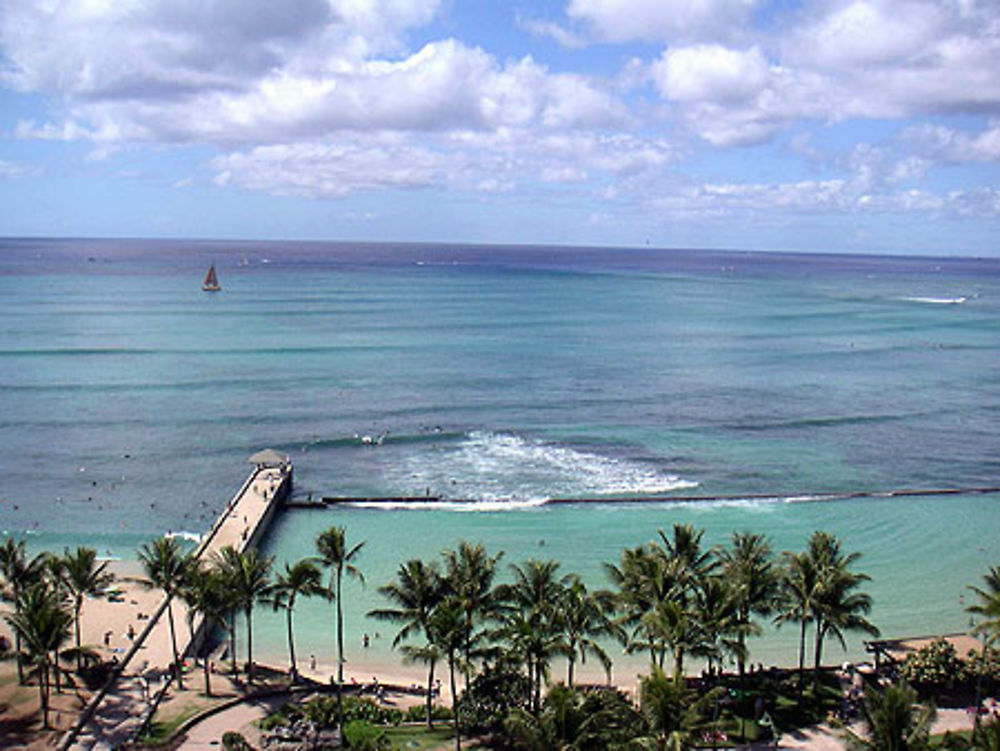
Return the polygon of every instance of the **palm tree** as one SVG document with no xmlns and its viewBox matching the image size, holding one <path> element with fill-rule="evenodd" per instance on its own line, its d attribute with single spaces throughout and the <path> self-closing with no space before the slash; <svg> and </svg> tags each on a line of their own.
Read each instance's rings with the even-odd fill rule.
<svg viewBox="0 0 1000 751">
<path fill-rule="evenodd" d="M 541 690 L 543 679 L 547 679 L 552 655 L 567 652 L 568 646 L 562 637 L 563 631 L 560 621 L 562 611 L 560 607 L 565 591 L 564 582 L 556 577 L 559 565 L 556 561 L 540 561 L 532 559 L 521 565 L 511 565 L 514 582 L 496 589 L 496 598 L 503 612 L 500 635 L 513 643 L 515 655 L 526 657 L 529 681 L 533 689 L 533 710 L 537 714 L 541 707 Z"/>
<path fill-rule="evenodd" d="M 747 653 L 746 640 L 747 635 L 761 633 L 761 628 L 752 622 L 752 615 L 766 616 L 771 613 L 777 601 L 779 590 L 779 580 L 773 568 L 771 557 L 771 547 L 763 535 L 746 532 L 733 532 L 731 539 L 731 546 L 720 551 L 722 574 L 729 583 L 736 608 L 736 632 L 738 643 L 737 659 L 739 680 L 741 692 L 741 706 L 745 704 L 745 665 Z M 741 736 L 743 732 L 745 712 L 741 711 Z"/>
<path fill-rule="evenodd" d="M 290 663 L 290 675 L 293 681 L 297 683 L 298 675 L 294 644 L 293 623 L 293 613 L 297 596 L 308 597 L 327 594 L 328 590 L 322 584 L 322 574 L 312 559 L 302 559 L 291 565 L 285 563 L 284 571 L 279 573 L 273 587 L 272 604 L 275 610 L 284 609 L 287 617 L 287 635 Z"/>
<path fill-rule="evenodd" d="M 444 552 L 446 567 L 445 583 L 447 592 L 460 603 L 465 621 L 463 653 L 463 670 L 466 689 L 470 685 L 472 666 L 472 645 L 475 638 L 477 624 L 494 615 L 497 605 L 497 595 L 493 586 L 499 561 L 503 555 L 503 551 L 490 557 L 481 543 L 475 545 L 462 540 L 457 551 L 449 550 Z"/>
<path fill-rule="evenodd" d="M 0 547 L 0 575 L 3 587 L 0 591 L 0 599 L 13 605 L 15 615 L 20 612 L 22 592 L 41 579 L 45 566 L 45 556 L 37 555 L 30 559 L 27 556 L 25 540 L 15 541 L 9 536 Z M 21 637 L 15 629 L 15 651 L 17 655 L 18 682 L 23 685 L 24 681 L 23 665 L 21 659 Z"/>
<path fill-rule="evenodd" d="M 672 653 L 674 659 L 673 678 L 678 685 L 682 685 L 684 680 L 684 660 L 687 655 L 708 656 L 713 650 L 710 636 L 697 617 L 697 611 L 676 599 L 669 599 L 659 603 L 651 610 L 643 614 L 641 621 L 644 633 L 652 640 L 662 645 Z M 653 666 L 662 669 L 661 664 Z"/>
<path fill-rule="evenodd" d="M 966 611 L 985 618 L 975 628 L 976 633 L 985 634 L 987 643 L 993 645 L 1000 637 L 1000 565 L 989 569 L 988 573 L 983 576 L 984 587 L 969 586 L 970 590 L 979 598 L 979 602 L 967 607 Z"/>
<path fill-rule="evenodd" d="M 461 751 L 456 671 L 461 661 L 463 652 L 468 644 L 468 622 L 464 603 L 456 597 L 451 596 L 444 599 L 435 609 L 429 621 L 429 631 L 430 641 L 447 662 L 449 674 L 455 744 L 456 751 Z"/>
<path fill-rule="evenodd" d="M 737 657 L 738 669 L 741 680 L 745 674 L 746 648 L 746 635 L 760 631 L 759 627 L 755 628 L 751 620 L 753 615 L 766 616 L 771 614 L 778 600 L 780 581 L 774 569 L 771 558 L 771 547 L 763 535 L 746 532 L 737 532 L 732 535 L 731 546 L 720 551 L 722 575 L 728 580 L 737 611 L 737 637 L 740 647 Z"/>
<path fill-rule="evenodd" d="M 217 552 L 217 565 L 227 586 L 231 591 L 234 604 L 244 612 L 247 631 L 247 683 L 253 683 L 252 635 L 252 613 L 255 605 L 266 600 L 271 590 L 270 573 L 273 557 L 263 556 L 254 548 L 241 552 L 231 546 L 226 546 Z"/>
<path fill-rule="evenodd" d="M 979 664 L 976 689 L 978 706 L 982 682 L 982 676 L 985 666 L 990 665 L 990 650 L 1000 637 L 1000 566 L 990 568 L 988 573 L 983 576 L 984 587 L 969 586 L 969 589 L 977 596 L 979 601 L 967 607 L 967 612 L 980 616 L 984 619 L 973 628 L 973 633 L 983 635 L 983 651 Z M 977 711 L 975 725 L 978 730 L 980 726 L 979 713 Z M 1000 723 L 994 723 L 995 727 L 1000 728 Z"/>
<path fill-rule="evenodd" d="M 692 525 L 673 524 L 672 534 L 669 538 L 662 529 L 658 531 L 663 547 L 654 545 L 653 549 L 655 553 L 663 558 L 675 583 L 675 593 L 685 600 L 700 584 L 704 577 L 711 573 L 717 565 L 711 550 L 702 550 L 701 541 L 704 534 L 703 530 L 696 531 Z"/>
<path fill-rule="evenodd" d="M 738 614 L 732 588 L 724 576 L 712 575 L 705 578 L 696 594 L 696 599 L 693 606 L 693 614 L 703 632 L 704 644 L 704 656 L 707 661 L 709 673 L 713 673 L 716 662 L 721 666 L 727 654 L 736 657 L 744 653 L 739 639 L 735 638 L 741 630 L 738 623 Z"/>
<path fill-rule="evenodd" d="M 850 751 L 923 751 L 930 748 L 930 732 L 936 713 L 933 705 L 921 706 L 917 704 L 917 692 L 905 684 L 892 684 L 881 690 L 874 688 L 866 689 L 861 711 L 865 729 L 864 735 L 845 730 L 845 740 Z"/>
<path fill-rule="evenodd" d="M 227 584 L 219 571 L 210 565 L 190 565 L 185 586 L 185 598 L 188 605 L 187 617 L 189 628 L 193 632 L 193 623 L 196 616 L 200 616 L 204 619 L 203 628 L 205 634 L 210 633 L 214 625 L 222 622 L 231 608 L 230 596 Z M 203 666 L 206 696 L 212 697 L 210 679 L 210 661 L 207 657 L 202 661 Z"/>
<path fill-rule="evenodd" d="M 342 590 L 343 575 L 347 574 L 364 583 L 364 578 L 361 572 L 353 563 L 365 544 L 365 540 L 348 549 L 346 541 L 346 531 L 344 527 L 332 526 L 317 537 L 316 546 L 321 563 L 331 571 L 331 581 L 330 586 L 331 594 L 336 602 L 336 628 L 338 655 L 338 663 L 337 680 L 339 685 L 343 685 L 343 623 Z"/>
<path fill-rule="evenodd" d="M 813 618 L 816 625 L 814 664 L 814 678 L 818 687 L 823 642 L 828 635 L 834 635 L 846 651 L 844 631 L 862 631 L 873 636 L 879 636 L 879 630 L 864 617 L 871 611 L 872 601 L 868 594 L 856 591 L 859 586 L 871 578 L 865 574 L 851 572 L 849 567 L 860 558 L 860 553 L 843 554 L 838 539 L 829 533 L 817 531 L 810 537 L 808 553 L 818 574 L 816 595 L 813 600 Z"/>
<path fill-rule="evenodd" d="M 81 669 L 81 639 L 80 616 L 85 597 L 89 596 L 93 597 L 100 596 L 103 592 L 114 580 L 113 574 L 107 572 L 107 561 L 98 565 L 96 549 L 81 546 L 72 551 L 67 548 L 60 560 L 59 575 L 62 582 L 69 591 L 73 599 L 75 643 L 77 652 L 77 669 Z"/>
<path fill-rule="evenodd" d="M 33 666 L 39 677 L 39 696 L 44 729 L 49 730 L 49 712 L 50 681 L 53 674 L 60 672 L 59 657 L 62 647 L 69 639 L 74 616 L 63 606 L 60 596 L 47 583 L 40 581 L 32 584 L 21 592 L 17 610 L 6 618 L 23 646 L 18 657 L 23 657 L 26 664 Z"/>
<path fill-rule="evenodd" d="M 178 651 L 172 607 L 173 598 L 183 586 L 192 558 L 187 554 L 183 553 L 176 538 L 164 536 L 143 545 L 138 552 L 138 557 L 147 578 L 139 580 L 141 585 L 148 589 L 162 589 L 167 600 L 168 621 L 174 662 L 174 671 L 179 689 L 183 691 L 182 668 Z"/>
<path fill-rule="evenodd" d="M 436 566 L 425 564 L 421 559 L 413 559 L 399 566 L 395 581 L 380 587 L 379 593 L 390 600 L 397 607 L 372 610 L 368 613 L 369 617 L 401 624 L 400 629 L 393 641 L 393 648 L 397 647 L 414 632 L 420 632 L 427 642 L 427 646 L 419 647 L 410 646 L 403 652 L 409 660 L 426 662 L 428 669 L 426 709 L 427 728 L 433 729 L 432 710 L 432 693 L 436 663 L 440 656 L 439 651 L 431 645 L 430 621 L 443 596 L 443 584 Z"/>
<path fill-rule="evenodd" d="M 588 591 L 586 586 L 575 573 L 565 578 L 562 596 L 558 605 L 559 611 L 557 621 L 561 628 L 568 662 L 567 671 L 567 685 L 572 689 L 574 681 L 574 670 L 577 656 L 584 665 L 588 654 L 596 658 L 604 668 L 608 682 L 610 685 L 612 661 L 597 639 L 604 636 L 617 634 L 617 628 L 607 614 L 599 598 Z"/>
<path fill-rule="evenodd" d="M 627 636 L 622 641 L 627 652 L 648 649 L 651 666 L 656 665 L 662 668 L 667 649 L 666 644 L 648 629 L 649 619 L 643 616 L 659 607 L 671 597 L 676 583 L 667 570 L 664 556 L 656 553 L 652 546 L 640 546 L 622 551 L 619 565 L 604 563 L 605 571 L 615 588 L 611 595 L 614 606 L 620 613 L 617 623 L 622 629 L 628 628 Z"/>
<path fill-rule="evenodd" d="M 798 687 L 801 700 L 805 678 L 805 648 L 807 629 L 813 619 L 814 601 L 818 591 L 818 572 L 812 558 L 806 553 L 794 553 L 786 551 L 783 555 L 784 561 L 782 576 L 782 601 L 779 612 L 774 621 L 779 627 L 787 622 L 798 623 L 800 627 L 798 657 L 799 682 Z"/>
<path fill-rule="evenodd" d="M 640 707 L 649 735 L 636 740 L 640 748 L 653 748 L 659 751 L 682 751 L 693 747 L 697 731 L 701 728 L 703 715 L 707 714 L 707 708 L 717 697 L 720 689 L 712 691 L 693 701 L 683 685 L 668 678 L 659 668 L 654 666 L 651 675 L 643 677 L 640 683 Z"/>
</svg>

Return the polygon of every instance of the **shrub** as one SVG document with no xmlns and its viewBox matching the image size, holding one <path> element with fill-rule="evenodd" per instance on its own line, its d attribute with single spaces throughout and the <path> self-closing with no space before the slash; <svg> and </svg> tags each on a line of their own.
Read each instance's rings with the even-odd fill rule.
<svg viewBox="0 0 1000 751">
<path fill-rule="evenodd" d="M 404 717 L 405 721 L 410 722 L 422 722 L 426 720 L 426 706 L 423 704 L 410 706 L 406 711 Z M 431 709 L 432 719 L 436 721 L 450 721 L 452 718 L 452 713 L 449 707 L 439 704 L 433 704 Z"/>
<path fill-rule="evenodd" d="M 470 687 L 461 696 L 459 705 L 460 721 L 464 729 L 477 732 L 497 732 L 501 730 L 505 719 L 515 709 L 528 710 L 531 691 L 530 682 L 526 676 L 509 665 L 486 666 L 483 672 L 472 681 Z"/>
<path fill-rule="evenodd" d="M 394 708 L 384 707 L 380 705 L 372 699 L 355 697 L 344 697 L 344 719 L 345 723 L 351 720 L 362 720 L 375 725 L 399 725 L 402 721 L 404 716 L 402 711 Z"/>
<path fill-rule="evenodd" d="M 232 731 L 226 731 L 221 738 L 224 751 L 253 751 L 252 747 L 240 733 Z"/>
<path fill-rule="evenodd" d="M 916 652 L 909 654 L 903 664 L 901 672 L 904 679 L 911 684 L 925 689 L 934 689 L 950 687 L 956 682 L 960 682 L 965 679 L 967 672 L 964 662 L 959 658 L 953 645 L 942 638 L 938 638 L 926 645 Z"/>
<path fill-rule="evenodd" d="M 391 748 L 391 742 L 388 738 L 385 729 L 362 720 L 353 720 L 344 724 L 343 731 L 344 744 L 348 748 L 363 751 L 378 751 Z"/>
</svg>

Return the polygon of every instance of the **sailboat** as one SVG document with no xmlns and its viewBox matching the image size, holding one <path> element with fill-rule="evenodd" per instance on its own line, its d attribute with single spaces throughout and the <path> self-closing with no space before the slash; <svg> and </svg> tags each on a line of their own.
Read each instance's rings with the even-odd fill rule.
<svg viewBox="0 0 1000 751">
<path fill-rule="evenodd" d="M 202 287 L 203 291 L 213 292 L 222 290 L 219 284 L 216 271 L 214 264 L 212 264 L 209 269 L 205 277 Z"/>
</svg>

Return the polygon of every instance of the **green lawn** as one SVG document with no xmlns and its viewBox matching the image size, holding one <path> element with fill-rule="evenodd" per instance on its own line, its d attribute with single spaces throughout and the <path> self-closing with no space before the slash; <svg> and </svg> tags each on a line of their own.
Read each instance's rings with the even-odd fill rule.
<svg viewBox="0 0 1000 751">
<path fill-rule="evenodd" d="M 156 746 L 161 745 L 169 741 L 182 723 L 205 708 L 197 706 L 187 706 L 175 715 L 159 720 L 155 718 L 151 721 L 147 729 L 139 739 L 142 744 L 148 746 Z"/>
<path fill-rule="evenodd" d="M 408 726 L 387 728 L 387 736 L 392 743 L 392 749 L 400 751 L 434 751 L 453 748 L 454 736 L 451 729 L 445 726 L 436 727 L 433 731 L 428 731 L 426 727 Z M 463 738 L 463 749 L 473 750 L 485 748 L 478 743 Z"/>
</svg>

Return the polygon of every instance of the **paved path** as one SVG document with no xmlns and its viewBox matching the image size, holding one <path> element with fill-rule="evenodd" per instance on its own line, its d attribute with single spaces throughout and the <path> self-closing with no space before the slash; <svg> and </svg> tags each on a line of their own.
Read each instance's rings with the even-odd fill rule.
<svg viewBox="0 0 1000 751">
<path fill-rule="evenodd" d="M 795 731 L 782 733 L 777 747 L 779 750 L 842 751 L 846 748 L 843 738 L 843 732 L 824 723 Z M 970 730 L 973 726 L 973 716 L 962 709 L 939 709 L 931 734 L 942 734 L 948 731 Z M 775 748 L 772 743 L 755 743 L 741 748 L 751 751 L 768 751 Z M 852 731 L 860 734 L 862 727 L 860 723 L 855 723 L 850 726 Z"/>
<path fill-rule="evenodd" d="M 181 744 L 177 747 L 177 751 L 217 751 L 221 746 L 221 738 L 224 733 L 231 730 L 242 733 L 254 747 L 259 747 L 260 735 L 259 730 L 251 724 L 275 711 L 288 700 L 288 696 L 283 695 L 264 699 L 249 700 L 217 713 L 192 727 L 186 734 Z"/>
<path fill-rule="evenodd" d="M 132 740 L 153 705 L 158 694 L 168 688 L 163 678 L 172 661 L 168 620 L 165 614 L 165 602 L 158 593 L 144 590 L 134 582 L 120 581 L 119 585 L 124 593 L 121 602 L 91 601 L 84 607 L 84 643 L 99 644 L 127 661 L 121 676 L 99 705 L 70 748 L 74 751 L 104 750 L 119 747 Z M 242 551 L 263 534 L 263 526 L 269 510 L 291 471 L 277 468 L 257 469 L 227 506 L 195 553 L 202 559 L 207 559 L 229 544 Z M 183 654 L 188 647 L 189 635 L 183 603 L 175 601 L 173 608 L 179 651 Z"/>
</svg>

